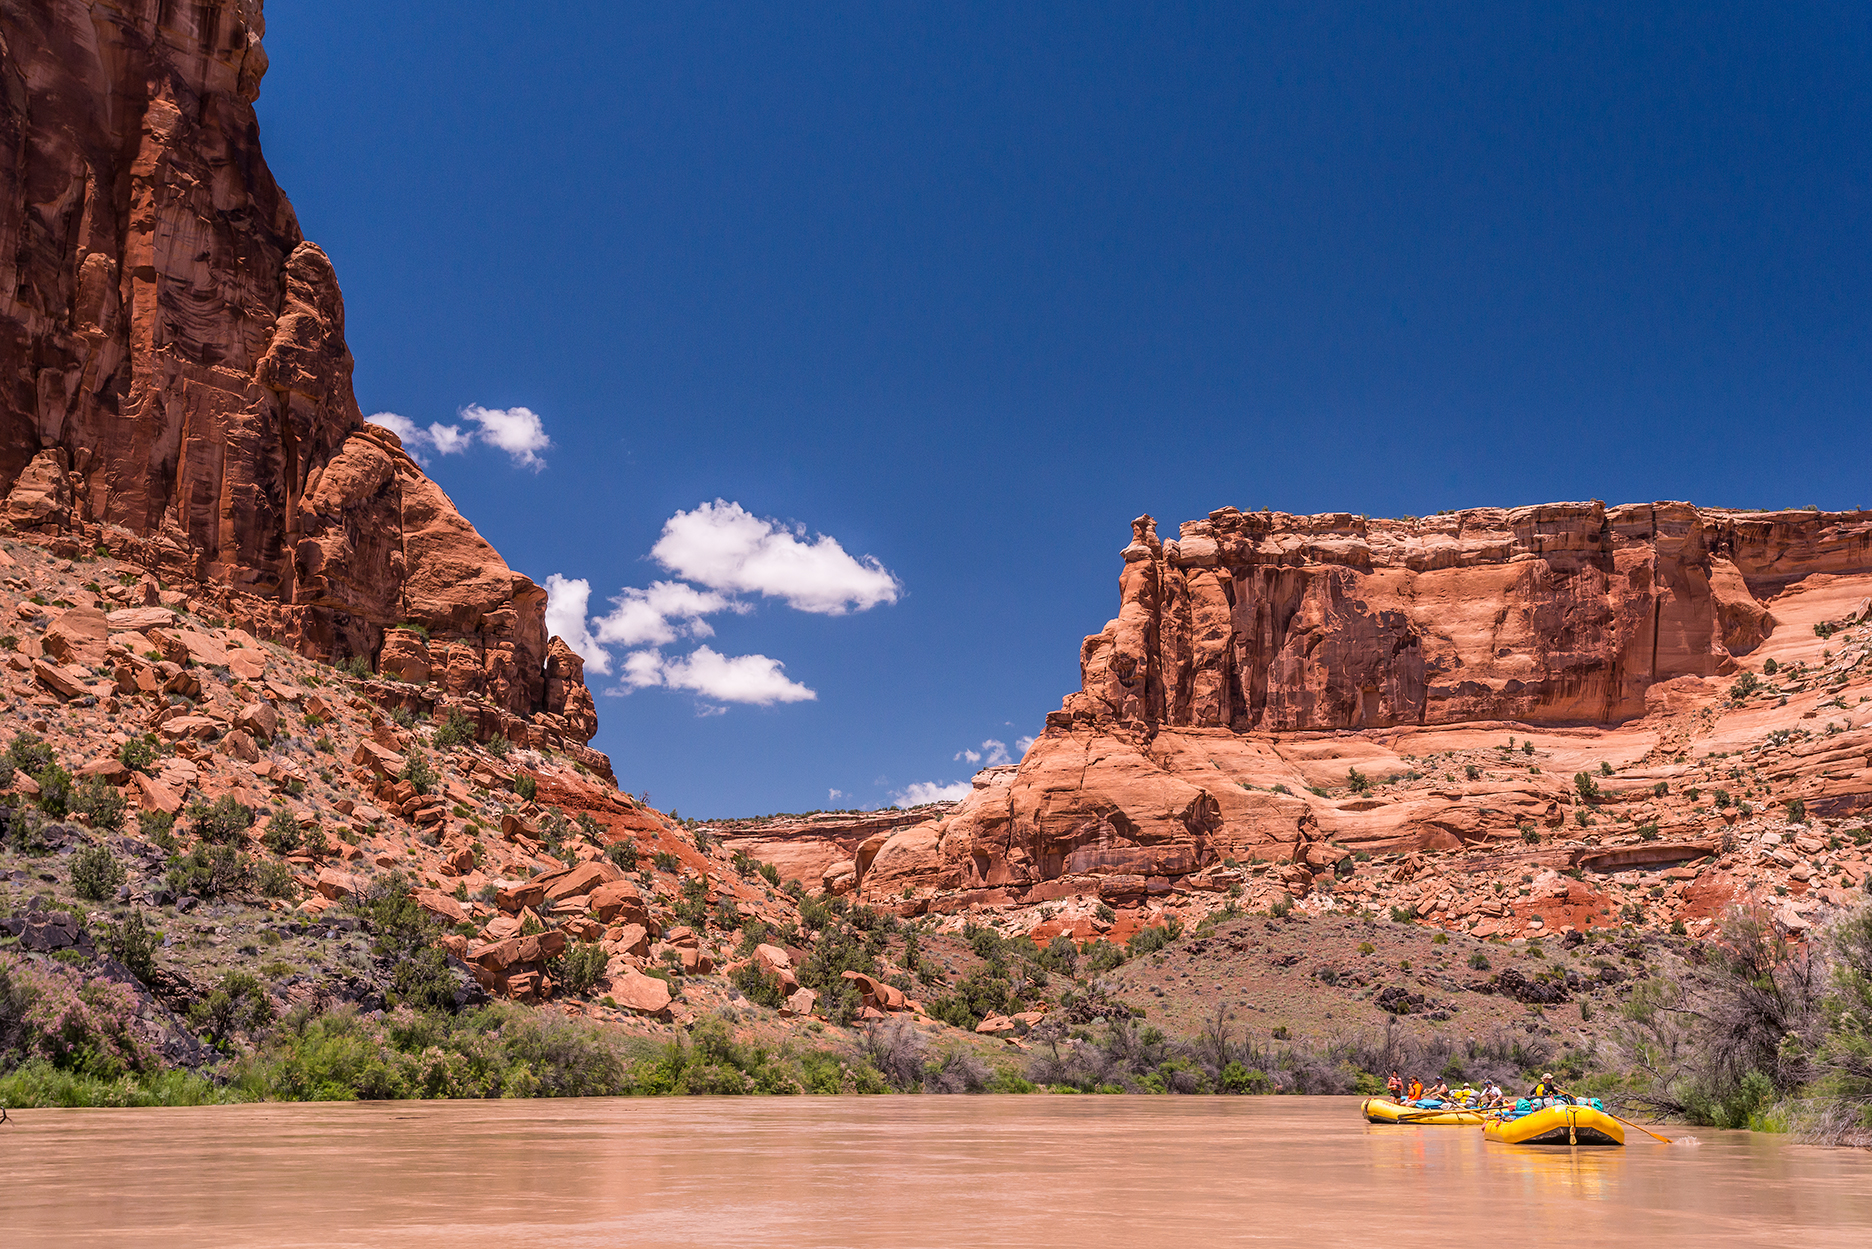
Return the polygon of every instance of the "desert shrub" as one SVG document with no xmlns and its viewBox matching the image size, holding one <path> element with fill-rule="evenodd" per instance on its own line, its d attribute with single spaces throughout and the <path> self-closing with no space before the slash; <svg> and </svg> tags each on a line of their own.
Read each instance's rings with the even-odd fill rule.
<svg viewBox="0 0 1872 1249">
<path fill-rule="evenodd" d="M 339 671 L 358 679 L 367 679 L 374 673 L 368 656 L 359 655 L 351 657 L 337 665 Z"/>
<path fill-rule="evenodd" d="M 560 959 L 555 978 L 566 992 L 573 995 L 582 995 L 590 991 L 604 975 L 608 957 L 600 944 L 580 942 L 571 945 Z"/>
<path fill-rule="evenodd" d="M 291 870 L 284 864 L 276 861 L 268 861 L 259 865 L 254 874 L 254 886 L 260 894 L 269 898 L 290 899 L 298 895 L 298 885 Z"/>
<path fill-rule="evenodd" d="M 231 795 L 225 795 L 211 804 L 197 802 L 188 807 L 188 816 L 194 831 L 203 841 L 216 844 L 232 842 L 255 822 L 255 814 L 252 809 L 239 802 Z"/>
<path fill-rule="evenodd" d="M 292 854 L 301 847 L 303 840 L 297 819 L 289 808 L 281 807 L 272 812 L 262 836 L 262 842 L 269 851 L 281 856 Z"/>
<path fill-rule="evenodd" d="M 730 984 L 752 1002 L 771 1009 L 777 1009 L 786 1002 L 782 983 L 756 961 L 750 960 L 730 973 Z"/>
<path fill-rule="evenodd" d="M 84 815 L 92 827 L 107 832 L 120 832 L 123 827 L 127 803 L 123 794 L 101 777 L 93 777 L 77 789 L 68 801 L 71 813 Z"/>
<path fill-rule="evenodd" d="M 140 910 L 134 910 L 125 919 L 110 924 L 104 935 L 104 946 L 109 953 L 127 968 L 140 980 L 148 981 L 155 972 L 155 952 L 161 946 L 162 934 L 148 928 L 145 924 Z"/>
<path fill-rule="evenodd" d="M 1786 802 L 1787 819 L 1790 823 L 1805 824 L 1807 820 L 1807 814 L 1804 800 L 1798 799 L 1792 799 Z"/>
<path fill-rule="evenodd" d="M 1182 923 L 1173 919 L 1167 926 L 1159 928 L 1147 928 L 1135 934 L 1127 943 L 1127 954 L 1133 958 L 1161 950 L 1182 934 Z"/>
<path fill-rule="evenodd" d="M 1294 904 L 1294 898 L 1289 894 L 1284 893 L 1269 907 L 1269 913 L 1275 918 L 1285 919 L 1292 911 Z"/>
<path fill-rule="evenodd" d="M 102 845 L 85 845 L 75 852 L 71 862 L 71 883 L 74 891 L 82 900 L 101 901 L 113 898 L 127 876 L 126 870 L 109 848 Z"/>
<path fill-rule="evenodd" d="M 173 828 L 175 817 L 173 813 L 157 810 L 147 810 L 139 813 L 138 826 L 140 834 L 166 850 L 174 850 Z"/>
<path fill-rule="evenodd" d="M 1470 968 L 1475 970 L 1482 971 L 1490 970 L 1491 964 L 1486 954 L 1478 949 L 1470 955 L 1467 961 Z"/>
<path fill-rule="evenodd" d="M 1601 790 L 1593 776 L 1588 772 L 1582 771 L 1575 774 L 1574 780 L 1576 789 L 1579 797 L 1583 802 L 1596 803 L 1602 799 L 1603 795 Z"/>
<path fill-rule="evenodd" d="M 514 781 L 515 794 L 524 801 L 533 801 L 537 794 L 537 779 L 530 775 L 520 774 Z"/>
<path fill-rule="evenodd" d="M 612 844 L 606 848 L 606 857 L 613 865 L 626 872 L 636 871 L 639 857 L 639 851 L 634 840 L 627 839 L 626 841 Z"/>
<path fill-rule="evenodd" d="M 511 748 L 511 744 L 505 735 L 501 734 L 491 738 L 484 744 L 489 754 L 498 759 L 505 758 Z"/>
<path fill-rule="evenodd" d="M 248 858 L 229 845 L 203 845 L 173 859 L 166 878 L 168 886 L 174 893 L 205 898 L 219 897 L 244 890 L 251 884 L 252 868 Z"/>
<path fill-rule="evenodd" d="M 4 754 L 0 756 L 0 780 L 10 779 L 14 770 L 32 775 L 56 764 L 56 757 L 51 747 L 37 734 L 30 731 L 21 731 L 13 737 Z"/>
<path fill-rule="evenodd" d="M 461 710 L 455 709 L 450 712 L 442 725 L 436 728 L 432 736 L 432 745 L 438 750 L 449 750 L 473 743 L 476 735 L 476 725 Z"/>
<path fill-rule="evenodd" d="M 190 1006 L 189 1022 L 204 1033 L 209 1044 L 219 1048 L 236 1032 L 251 1032 L 272 1021 L 275 1014 L 272 999 L 254 976 L 244 971 L 232 970 L 225 973 L 217 986 L 201 1001 Z"/>
<path fill-rule="evenodd" d="M 1086 943 L 1082 950 L 1084 961 L 1082 965 L 1087 975 L 1094 976 L 1098 975 L 1122 965 L 1126 958 L 1124 950 L 1116 944 L 1101 939 Z"/>
<path fill-rule="evenodd" d="M 1728 696 L 1734 701 L 1741 702 L 1756 692 L 1760 686 L 1759 678 L 1752 672 L 1745 671 L 1732 684 Z"/>
<path fill-rule="evenodd" d="M 9 1066 L 38 1059 L 59 1070 L 111 1080 L 153 1067 L 154 1056 L 137 1037 L 135 997 L 126 986 L 101 979 L 87 980 L 71 968 L 55 963 L 38 964 L 0 951 L 0 1063 Z"/>
<path fill-rule="evenodd" d="M 1474 764 L 1467 764 L 1464 768 L 1465 778 L 1471 781 L 1479 780 L 1481 773 L 1479 766 Z"/>
<path fill-rule="evenodd" d="M 413 711 L 405 707 L 397 707 L 390 712 L 390 721 L 400 729 L 412 729 L 415 725 L 415 716 Z"/>
<path fill-rule="evenodd" d="M 439 782 L 438 774 L 424 753 L 417 747 L 412 745 L 405 756 L 404 766 L 400 774 L 402 779 L 410 783 L 418 794 L 425 795 L 431 793 Z"/>
<path fill-rule="evenodd" d="M 155 763 L 158 755 L 154 746 L 146 737 L 134 737 L 125 741 L 119 751 L 119 758 L 125 767 L 133 771 L 148 773 Z"/>
<path fill-rule="evenodd" d="M 331 846 L 327 835 L 322 825 L 315 823 L 304 831 L 304 840 L 302 848 L 305 854 L 315 859 L 323 857 L 331 852 Z"/>
</svg>

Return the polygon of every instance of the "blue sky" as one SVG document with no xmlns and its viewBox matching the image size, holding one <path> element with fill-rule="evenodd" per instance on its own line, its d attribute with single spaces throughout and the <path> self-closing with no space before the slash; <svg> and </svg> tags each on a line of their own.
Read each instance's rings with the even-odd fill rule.
<svg viewBox="0 0 1872 1249">
<path fill-rule="evenodd" d="M 1396 515 L 1563 499 L 1848 507 L 1866 504 L 1872 382 L 1872 11 L 1860 4 L 837 4 L 275 3 L 260 116 L 268 161 L 341 276 L 363 410 L 460 431 L 460 449 L 426 446 L 432 473 L 517 570 L 588 583 L 590 617 L 615 614 L 598 739 L 626 788 L 697 817 L 875 804 L 967 778 L 987 741 L 1013 748 L 1076 683 L 1078 642 L 1110 618 L 1130 518 L 1150 511 L 1165 531 L 1220 506 Z"/>
</svg>

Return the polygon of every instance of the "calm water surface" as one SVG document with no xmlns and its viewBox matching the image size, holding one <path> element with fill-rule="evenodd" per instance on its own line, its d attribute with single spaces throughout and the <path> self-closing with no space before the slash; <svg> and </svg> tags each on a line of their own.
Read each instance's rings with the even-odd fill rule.
<svg viewBox="0 0 1872 1249">
<path fill-rule="evenodd" d="M 1783 1139 L 1699 1130 L 1700 1147 L 1666 1146 L 1641 1137 L 1621 1151 L 1492 1146 L 1477 1129 L 1368 1127 L 1351 1098 L 1067 1098 L 1032 1096 L 613 1100 L 248 1106 L 169 1110 L 24 1111 L 0 1129 L 0 1245 L 480 1246 L 1197 1246 L 1256 1243 L 1323 1245 L 1588 1245 L 1596 1238 L 1659 1249 L 1691 1245 L 1872 1246 L 1872 1155 L 1795 1146 Z"/>
</svg>

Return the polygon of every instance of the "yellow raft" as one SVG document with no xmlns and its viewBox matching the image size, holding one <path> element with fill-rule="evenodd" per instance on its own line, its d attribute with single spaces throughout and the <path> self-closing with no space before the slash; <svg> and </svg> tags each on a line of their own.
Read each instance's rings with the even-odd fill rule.
<svg viewBox="0 0 1872 1249">
<path fill-rule="evenodd" d="M 1479 1111 L 1454 1108 L 1427 1109 L 1402 1105 L 1387 1098 L 1372 1097 L 1364 1100 L 1361 1107 L 1362 1112 L 1369 1122 L 1377 1124 L 1429 1125 L 1434 1126 L 1479 1126 L 1486 1122 L 1484 1115 Z"/>
<path fill-rule="evenodd" d="M 1517 1118 L 1490 1121 L 1483 1132 L 1486 1140 L 1515 1144 L 1624 1146 L 1624 1129 L 1614 1118 L 1589 1106 L 1563 1105 L 1543 1108 Z"/>
</svg>

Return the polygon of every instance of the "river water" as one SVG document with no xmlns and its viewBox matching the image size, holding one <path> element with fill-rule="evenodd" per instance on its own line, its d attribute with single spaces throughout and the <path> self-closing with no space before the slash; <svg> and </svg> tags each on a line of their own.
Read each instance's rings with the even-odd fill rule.
<svg viewBox="0 0 1872 1249">
<path fill-rule="evenodd" d="M 1624 1150 L 1489 1145 L 1478 1128 L 1368 1127 L 1349 1098 L 958 1096 L 252 1105 L 193 1109 L 17 1111 L 1 1129 L 0 1245 L 391 1246 L 1172 1246 L 1177 1249 L 1229 1244 L 1553 1246 L 1619 1242 L 1655 1249 L 1697 1245 L 1872 1246 L 1872 1154 L 1797 1146 L 1783 1138 L 1695 1129 L 1700 1145 L 1663 1145 L 1637 1133 Z"/>
</svg>

